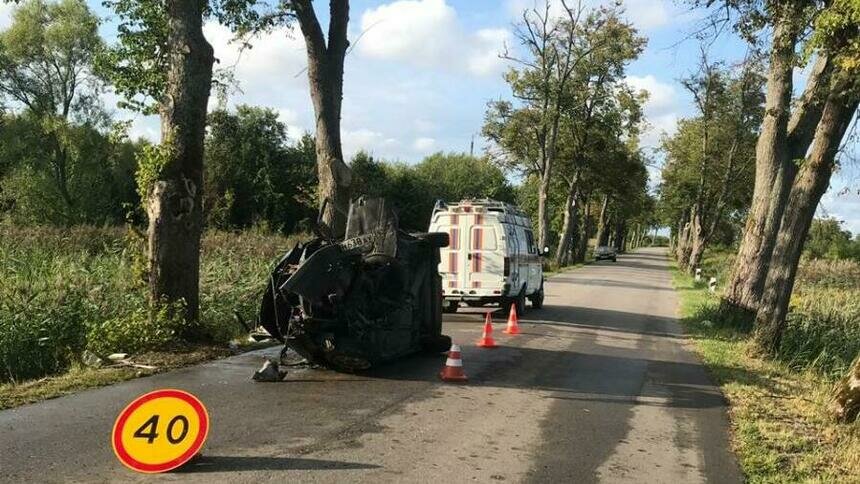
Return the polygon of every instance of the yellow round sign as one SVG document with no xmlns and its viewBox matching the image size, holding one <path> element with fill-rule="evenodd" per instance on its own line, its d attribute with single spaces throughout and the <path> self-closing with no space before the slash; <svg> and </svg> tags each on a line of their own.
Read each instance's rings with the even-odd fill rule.
<svg viewBox="0 0 860 484">
<path fill-rule="evenodd" d="M 115 454 L 124 465 L 139 472 L 152 473 L 165 472 L 181 466 L 197 454 L 207 437 L 209 426 L 208 414 L 201 401 L 189 393 L 179 390 L 168 389 L 154 391 L 138 397 L 122 411 L 115 422 L 112 437 L 112 443 Z"/>
</svg>

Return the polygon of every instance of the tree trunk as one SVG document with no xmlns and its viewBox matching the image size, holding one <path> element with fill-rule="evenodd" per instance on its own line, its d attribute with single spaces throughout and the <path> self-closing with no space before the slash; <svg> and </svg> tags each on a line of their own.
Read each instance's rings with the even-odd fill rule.
<svg viewBox="0 0 860 484">
<path fill-rule="evenodd" d="M 618 253 L 624 252 L 624 236 L 626 232 L 626 228 L 625 222 L 619 219 L 615 221 L 614 238 L 614 247 Z"/>
<path fill-rule="evenodd" d="M 340 131 L 341 111 L 343 92 L 344 61 L 349 42 L 347 38 L 347 28 L 349 16 L 349 0 L 331 0 L 327 45 L 321 28 L 310 0 L 295 0 L 292 4 L 304 38 L 307 52 L 308 64 L 307 68 L 311 97 L 315 113 L 315 142 L 319 183 L 319 196 L 323 222 L 330 230 L 333 237 L 341 237 L 344 233 L 350 197 L 351 171 L 343 159 Z"/>
<path fill-rule="evenodd" d="M 570 258 L 571 247 L 573 242 L 573 236 L 578 225 L 576 220 L 578 212 L 577 202 L 578 194 L 578 176 L 574 176 L 568 183 L 568 190 L 563 217 L 563 223 L 560 240 L 556 251 L 555 258 L 556 265 L 560 267 L 567 264 Z"/>
<path fill-rule="evenodd" d="M 770 355 L 778 351 L 785 325 L 785 320 L 803 245 L 820 199 L 827 189 L 835 164 L 835 157 L 842 139 L 857 108 L 857 99 L 846 100 L 836 88 L 826 104 L 815 134 L 814 143 L 808 157 L 801 167 L 791 191 L 773 253 L 769 264 L 770 268 L 756 317 L 755 343 L 757 347 Z"/>
<path fill-rule="evenodd" d="M 774 30 L 766 97 L 765 114 L 756 149 L 756 171 L 753 198 L 742 239 L 730 278 L 725 289 L 724 301 L 728 306 L 754 313 L 757 309 L 767 276 L 769 262 L 796 170 L 793 160 L 804 156 L 811 139 L 811 134 L 819 116 L 823 99 L 820 93 L 825 90 L 830 70 L 830 62 L 824 57 L 817 61 L 794 115 L 789 120 L 795 48 L 802 25 L 798 21 L 795 2 L 786 2 L 781 8 Z"/>
<path fill-rule="evenodd" d="M 575 247 L 574 262 L 577 263 L 584 262 L 587 249 L 590 232 L 591 232 L 592 218 L 590 211 L 590 206 L 587 200 L 583 199 L 582 203 L 583 209 L 582 219 L 580 234 L 576 248 Z"/>
<path fill-rule="evenodd" d="M 199 313 L 199 256 L 202 225 L 202 183 L 204 139 L 207 107 L 210 92 L 214 51 L 203 35 L 202 20 L 205 1 L 171 0 L 167 2 L 168 42 L 169 49 L 166 94 L 161 106 L 161 118 L 162 142 L 166 158 L 162 169 L 150 190 L 147 209 L 149 220 L 149 237 L 148 242 L 150 295 L 153 303 L 185 301 L 185 320 L 196 321 Z"/>
<path fill-rule="evenodd" d="M 689 251 L 687 255 L 686 267 L 688 273 L 693 274 L 700 263 L 705 247 L 705 242 L 702 225 L 702 218 L 700 212 L 694 209 L 691 219 Z"/>
<path fill-rule="evenodd" d="M 597 225 L 596 246 L 600 246 L 607 245 L 607 243 L 609 236 L 607 228 L 608 215 L 607 211 L 608 207 L 609 199 L 608 195 L 604 195 L 603 200 L 599 214 Z"/>
<path fill-rule="evenodd" d="M 549 169 L 545 167 L 545 171 L 541 175 L 539 187 L 538 200 L 538 249 L 543 252 L 543 248 L 548 246 L 548 239 L 549 215 L 547 207 L 547 203 L 550 179 L 549 174 Z M 549 160 L 545 163 L 549 167 Z"/>
</svg>

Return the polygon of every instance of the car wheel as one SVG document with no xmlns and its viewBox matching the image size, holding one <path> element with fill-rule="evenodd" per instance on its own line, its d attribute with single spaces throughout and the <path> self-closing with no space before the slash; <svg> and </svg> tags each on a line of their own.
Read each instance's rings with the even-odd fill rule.
<svg viewBox="0 0 860 484">
<path fill-rule="evenodd" d="M 543 307 L 544 295 L 544 289 L 542 285 L 540 290 L 536 293 L 530 298 L 532 309 L 540 309 Z"/>
<path fill-rule="evenodd" d="M 444 313 L 456 313 L 458 309 L 459 303 L 450 301 L 444 301 L 442 307 L 443 314 Z"/>
<path fill-rule="evenodd" d="M 448 335 L 439 335 L 427 337 L 422 341 L 422 351 L 433 354 L 446 352 L 451 348 L 452 340 Z"/>
<path fill-rule="evenodd" d="M 515 302 L 517 314 L 518 317 L 522 316 L 526 310 L 526 298 L 524 294 L 522 294 L 516 298 Z"/>
<path fill-rule="evenodd" d="M 612 259 L 612 262 L 617 262 L 617 260 L 614 256 Z"/>
</svg>

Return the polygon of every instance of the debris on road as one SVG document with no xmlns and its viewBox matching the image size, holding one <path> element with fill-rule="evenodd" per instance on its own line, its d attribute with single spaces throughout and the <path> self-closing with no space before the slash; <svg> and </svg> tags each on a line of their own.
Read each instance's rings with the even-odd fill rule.
<svg viewBox="0 0 860 484">
<path fill-rule="evenodd" d="M 347 372 L 366 370 L 375 363 L 392 360 L 420 351 L 440 353 L 448 349 L 451 338 L 442 335 L 441 280 L 438 270 L 440 248 L 448 245 L 448 233 L 407 233 L 399 228 L 396 214 L 385 200 L 360 198 L 350 204 L 344 240 L 337 241 L 327 235 L 333 232 L 321 223 L 317 229 L 318 237 L 310 242 L 298 244 L 279 261 L 271 275 L 260 307 L 259 322 L 269 333 L 312 363 Z"/>
<path fill-rule="evenodd" d="M 94 353 L 88 350 L 84 350 L 81 355 L 81 362 L 86 366 L 93 368 L 99 368 L 103 367 L 105 363 L 104 360 Z"/>
<path fill-rule="evenodd" d="M 279 364 L 275 361 L 266 358 L 262 367 L 254 373 L 252 380 L 260 382 L 278 382 L 283 380 L 287 374 L 287 370 L 279 368 Z"/>
</svg>

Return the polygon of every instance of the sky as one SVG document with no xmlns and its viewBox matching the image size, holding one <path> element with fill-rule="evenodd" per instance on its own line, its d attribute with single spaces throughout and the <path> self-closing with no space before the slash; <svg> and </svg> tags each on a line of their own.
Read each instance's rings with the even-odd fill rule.
<svg viewBox="0 0 860 484">
<path fill-rule="evenodd" d="M 346 158 L 363 149 L 380 158 L 413 163 L 436 151 L 468 152 L 474 138 L 476 154 L 485 146 L 480 133 L 487 101 L 510 98 L 510 90 L 501 76 L 509 66 L 498 55 L 506 47 L 517 48 L 511 33 L 523 10 L 534 6 L 534 0 L 409 0 L 387 1 L 351 0 L 349 35 L 352 44 L 345 66 L 342 136 Z M 689 37 L 701 24 L 703 14 L 675 1 L 625 0 L 626 16 L 649 42 L 641 57 L 629 66 L 627 82 L 635 88 L 648 90 L 650 95 L 645 110 L 649 126 L 642 139 L 645 149 L 654 149 L 663 133 L 672 134 L 677 120 L 694 114 L 691 100 L 678 81 L 695 71 L 700 46 Z M 253 40 L 253 48 L 241 51 L 227 28 L 208 21 L 203 31 L 215 50 L 219 68 L 233 68 L 241 90 L 230 94 L 229 105 L 246 104 L 276 109 L 294 140 L 313 127 L 313 111 L 309 96 L 304 43 L 297 29 L 282 28 Z M 834 178 L 819 208 L 819 215 L 833 216 L 845 222 L 845 228 L 860 234 L 860 171 L 851 155 Z M 726 33 L 709 47 L 709 58 L 733 62 L 742 59 L 746 51 L 746 44 Z M 159 140 L 158 119 L 116 109 L 116 118 L 134 119 L 131 135 Z M 89 1 L 91 8 L 104 18 L 100 33 L 110 43 L 115 37 L 116 25 L 99 1 Z M 9 25 L 11 7 L 0 2 L 0 29 Z M 659 182 L 659 152 L 650 171 L 653 185 Z M 316 0 L 322 23 L 327 23 L 325 2 Z M 107 93 L 104 104 L 113 109 L 117 98 Z M 803 85 L 803 71 L 797 72 L 798 87 Z"/>
</svg>

